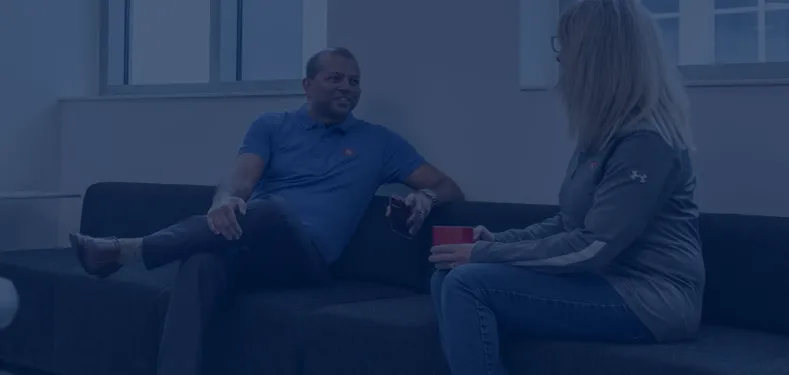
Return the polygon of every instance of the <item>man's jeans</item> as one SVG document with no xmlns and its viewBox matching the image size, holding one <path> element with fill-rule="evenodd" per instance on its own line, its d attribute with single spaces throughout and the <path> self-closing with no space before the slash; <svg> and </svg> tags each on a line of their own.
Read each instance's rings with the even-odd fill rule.
<svg viewBox="0 0 789 375">
<path fill-rule="evenodd" d="M 205 216 L 194 216 L 144 238 L 142 244 L 143 263 L 150 269 L 179 260 L 183 262 L 172 289 L 160 344 L 157 371 L 159 375 L 196 375 L 200 373 L 204 333 L 220 301 L 226 294 L 246 290 L 301 287 L 329 282 L 328 269 L 322 257 L 304 231 L 298 217 L 290 211 L 282 199 L 274 195 L 248 202 L 246 215 L 237 215 L 243 234 L 239 241 L 230 241 L 211 232 Z"/>
<path fill-rule="evenodd" d="M 431 289 L 438 318 L 442 346 L 453 375 L 506 375 L 500 355 L 500 338 L 516 338 L 584 341 L 604 341 L 624 343 L 652 343 L 654 339 L 649 331 L 631 311 L 622 299 L 603 277 L 589 274 L 558 275 L 542 274 L 513 266 L 500 264 L 467 264 L 450 271 L 436 271 L 432 278 Z"/>
</svg>

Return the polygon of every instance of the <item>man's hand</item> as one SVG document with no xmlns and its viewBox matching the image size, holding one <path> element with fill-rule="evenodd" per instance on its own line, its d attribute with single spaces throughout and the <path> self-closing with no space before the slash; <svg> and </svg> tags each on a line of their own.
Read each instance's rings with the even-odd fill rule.
<svg viewBox="0 0 789 375">
<path fill-rule="evenodd" d="M 411 215 L 407 220 L 407 224 L 409 228 L 409 232 L 412 236 L 417 234 L 423 225 L 424 221 L 431 211 L 433 204 L 433 200 L 424 193 L 420 192 L 410 193 L 405 199 L 405 202 L 411 211 Z"/>
<path fill-rule="evenodd" d="M 224 236 L 227 240 L 236 240 L 240 239 L 243 233 L 237 219 L 236 212 L 242 215 L 246 214 L 246 202 L 242 199 L 237 197 L 231 196 L 215 203 L 207 213 L 207 220 L 209 227 L 213 233 Z"/>
<path fill-rule="evenodd" d="M 474 244 L 451 244 L 435 246 L 431 248 L 431 254 L 429 258 L 430 262 L 435 264 L 435 267 L 441 269 L 451 269 L 457 266 L 468 263 L 469 261 Z"/>
<path fill-rule="evenodd" d="M 473 237 L 474 241 L 481 241 L 494 242 L 494 234 L 487 229 L 486 227 L 482 226 L 476 226 L 473 231 Z"/>
</svg>

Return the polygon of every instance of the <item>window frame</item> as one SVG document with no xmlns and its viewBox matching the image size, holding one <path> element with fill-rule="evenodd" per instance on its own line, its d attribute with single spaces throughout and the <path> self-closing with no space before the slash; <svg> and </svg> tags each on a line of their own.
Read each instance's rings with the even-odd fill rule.
<svg viewBox="0 0 789 375">
<path fill-rule="evenodd" d="M 717 14 L 756 12 L 759 18 L 759 49 L 760 59 L 764 60 L 765 49 L 764 20 L 766 12 L 780 10 L 789 10 L 789 4 L 767 4 L 765 0 L 758 0 L 758 7 L 748 7 L 716 10 L 714 6 L 714 0 L 695 0 L 691 1 L 680 1 L 680 13 L 659 13 L 654 15 L 655 19 L 678 18 L 680 23 L 680 63 L 677 67 L 684 78 L 686 86 L 762 86 L 789 85 L 789 62 L 760 62 L 750 63 L 720 64 L 714 63 L 714 19 Z M 682 15 L 689 11 L 706 12 L 710 22 L 713 22 L 711 29 L 712 34 L 706 36 L 701 33 L 690 33 L 682 34 L 683 22 L 698 22 L 698 20 Z M 708 45 L 712 49 L 705 51 L 695 51 L 690 54 L 712 53 L 713 64 L 691 64 L 683 65 L 682 60 L 692 43 L 687 40 L 692 37 L 706 39 L 696 42 L 695 46 L 702 45 Z M 524 61 L 520 61 L 521 91 L 546 90 L 552 88 L 543 86 L 526 84 L 522 78 Z M 570 4 L 578 0 L 559 0 L 559 12 Z M 685 9 L 696 6 L 695 10 Z M 519 0 L 521 4 L 528 0 Z M 691 58 L 699 59 L 699 55 Z M 523 49 L 523 44 L 518 46 Z M 707 42 L 712 39 L 712 43 Z"/>
<path fill-rule="evenodd" d="M 714 62 L 715 46 L 714 24 L 716 16 L 720 14 L 735 14 L 756 12 L 759 21 L 757 25 L 759 34 L 758 46 L 759 60 L 765 60 L 765 27 L 764 20 L 766 12 L 780 10 L 789 10 L 789 5 L 775 4 L 768 5 L 765 0 L 758 0 L 757 7 L 746 7 L 715 10 L 714 0 L 694 0 L 694 2 L 680 2 L 680 7 L 691 7 L 696 6 L 697 9 L 681 9 L 679 14 L 680 22 L 696 22 L 703 17 L 683 17 L 683 12 L 703 12 L 712 24 L 708 28 L 707 43 L 712 49 L 705 52 L 711 54 L 712 63 L 700 64 L 682 64 L 678 66 L 685 79 L 686 84 L 690 86 L 738 86 L 761 85 L 782 85 L 789 84 L 789 62 L 772 62 L 764 61 L 748 63 L 719 64 Z M 680 31 L 680 51 L 684 50 L 681 42 L 686 41 L 693 35 L 705 35 L 701 33 L 688 33 L 684 36 Z M 696 41 L 696 45 L 703 45 L 705 41 Z"/>
<path fill-rule="evenodd" d="M 258 80 L 240 81 L 242 67 L 240 62 L 243 25 L 241 23 L 243 7 L 243 0 L 210 0 L 209 59 L 209 82 L 197 83 L 129 84 L 131 23 L 130 16 L 131 0 L 102 0 L 100 8 L 99 69 L 99 96 L 215 96 L 238 95 L 303 95 L 302 78 L 271 80 Z M 309 54 L 326 47 L 328 0 L 303 0 L 302 66 L 306 61 Z M 229 45 L 235 53 L 223 51 Z M 235 17 L 222 16 L 230 14 Z"/>
</svg>

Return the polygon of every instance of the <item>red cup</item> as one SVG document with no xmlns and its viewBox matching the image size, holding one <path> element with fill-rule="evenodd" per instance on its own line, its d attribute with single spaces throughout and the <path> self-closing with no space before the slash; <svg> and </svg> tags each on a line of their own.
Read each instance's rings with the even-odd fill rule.
<svg viewBox="0 0 789 375">
<path fill-rule="evenodd" d="M 433 246 L 452 244 L 465 244 L 474 242 L 473 233 L 473 227 L 457 226 L 435 226 L 432 228 L 433 232 Z"/>
</svg>

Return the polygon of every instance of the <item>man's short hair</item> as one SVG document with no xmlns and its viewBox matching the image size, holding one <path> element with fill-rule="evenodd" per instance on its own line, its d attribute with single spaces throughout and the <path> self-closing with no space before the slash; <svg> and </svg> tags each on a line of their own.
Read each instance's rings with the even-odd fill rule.
<svg viewBox="0 0 789 375">
<path fill-rule="evenodd" d="M 326 49 L 316 53 L 309 58 L 306 65 L 305 72 L 307 78 L 314 79 L 318 73 L 322 70 L 321 58 L 325 55 L 335 55 L 343 57 L 352 61 L 357 62 L 355 57 L 352 52 L 346 48 L 340 47 L 332 48 Z"/>
</svg>

